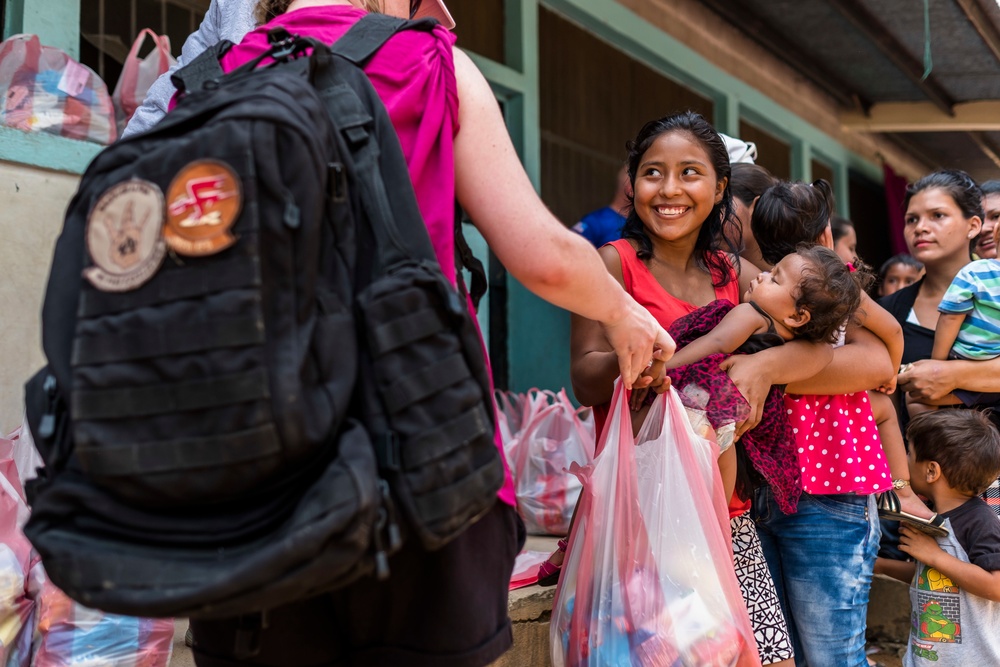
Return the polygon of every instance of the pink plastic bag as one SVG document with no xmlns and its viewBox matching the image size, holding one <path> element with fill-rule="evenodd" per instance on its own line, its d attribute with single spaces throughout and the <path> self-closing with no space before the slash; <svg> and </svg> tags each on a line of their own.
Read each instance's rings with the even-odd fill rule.
<svg viewBox="0 0 1000 667">
<path fill-rule="evenodd" d="M 176 62 L 171 53 L 170 39 L 167 35 L 160 36 L 148 28 L 142 30 L 134 42 L 124 63 L 121 75 L 116 85 L 112 98 L 114 104 L 118 133 L 122 132 L 136 110 L 142 103 L 150 87 L 158 77 L 169 70 Z M 139 58 L 138 54 L 147 37 L 153 39 L 154 49 L 143 58 Z"/>
<path fill-rule="evenodd" d="M 109 145 L 116 137 L 112 103 L 105 84 L 101 78 L 89 68 L 80 64 L 58 49 L 42 45 L 36 35 L 13 35 L 0 44 L 0 93 L 4 102 L 0 108 L 0 124 L 30 132 L 44 132 L 69 138 Z"/>
<path fill-rule="evenodd" d="M 758 667 L 760 663 L 750 623 L 732 564 L 728 515 L 712 444 L 695 436 L 673 389 L 655 399 L 639 435 L 633 440 L 626 396 L 619 381 L 613 397 L 611 415 L 603 436 L 603 450 L 592 465 L 574 470 L 585 484 L 553 608 L 550 635 L 554 667 Z"/>
<path fill-rule="evenodd" d="M 525 400 L 529 411 L 528 420 L 506 450 L 514 480 L 518 509 L 528 532 L 533 534 L 566 535 L 582 486 L 580 480 L 569 471 L 572 465 L 586 465 L 592 461 L 594 454 L 594 428 L 589 409 L 579 409 L 573 406 L 564 390 L 557 393 L 529 395 Z"/>
<path fill-rule="evenodd" d="M 26 667 L 30 664 L 34 605 L 28 593 L 28 578 L 31 568 L 39 559 L 21 530 L 28 517 L 29 511 L 25 501 L 15 461 L 15 444 L 18 431 L 5 438 L 0 436 L 0 665 L 7 667 Z"/>
<path fill-rule="evenodd" d="M 144 619 L 113 615 L 89 609 L 71 600 L 48 580 L 39 557 L 21 530 L 30 513 L 23 494 L 22 479 L 33 477 L 41 461 L 28 430 L 22 427 L 5 437 L 0 437 L 0 666 L 10 667 L 64 667 L 70 665 L 99 665 L 103 667 L 167 667 L 171 656 L 174 627 L 172 619 Z"/>
</svg>

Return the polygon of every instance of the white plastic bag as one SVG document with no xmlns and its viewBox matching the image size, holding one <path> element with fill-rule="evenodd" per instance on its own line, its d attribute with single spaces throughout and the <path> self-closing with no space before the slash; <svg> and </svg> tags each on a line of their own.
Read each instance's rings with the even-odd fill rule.
<svg viewBox="0 0 1000 667">
<path fill-rule="evenodd" d="M 573 464 L 586 465 L 593 459 L 595 439 L 593 418 L 589 409 L 574 407 L 563 389 L 557 394 L 550 392 L 530 394 L 522 401 L 528 406 L 527 421 L 506 449 L 508 460 L 514 480 L 518 509 L 528 532 L 533 534 L 566 535 L 582 486 L 578 478 L 568 471 Z"/>
<path fill-rule="evenodd" d="M 751 626 L 732 564 L 728 513 L 715 458 L 716 446 L 694 434 L 674 389 L 657 396 L 637 437 L 633 439 L 626 394 L 618 381 L 603 438 L 603 450 L 591 466 L 574 468 L 584 485 L 552 613 L 550 637 L 554 667 L 759 667 L 760 663 Z"/>
<path fill-rule="evenodd" d="M 122 132 L 136 110 L 142 103 L 150 87 L 158 77 L 169 70 L 176 62 L 171 53 L 170 39 L 167 35 L 158 35 L 149 28 L 142 30 L 134 42 L 124 62 L 122 72 L 112 96 L 115 112 L 118 134 Z M 139 58 L 138 54 L 147 37 L 153 39 L 154 49 L 143 58 Z"/>
</svg>

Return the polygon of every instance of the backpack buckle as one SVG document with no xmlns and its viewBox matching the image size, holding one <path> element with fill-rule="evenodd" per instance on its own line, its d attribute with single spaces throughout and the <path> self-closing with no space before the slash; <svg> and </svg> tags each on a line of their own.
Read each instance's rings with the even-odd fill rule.
<svg viewBox="0 0 1000 667">
<path fill-rule="evenodd" d="M 268 31 L 268 41 L 271 47 L 270 52 L 271 58 L 276 61 L 287 59 L 297 51 L 296 44 L 298 40 L 297 36 L 290 34 L 285 28 L 277 27 Z"/>
</svg>

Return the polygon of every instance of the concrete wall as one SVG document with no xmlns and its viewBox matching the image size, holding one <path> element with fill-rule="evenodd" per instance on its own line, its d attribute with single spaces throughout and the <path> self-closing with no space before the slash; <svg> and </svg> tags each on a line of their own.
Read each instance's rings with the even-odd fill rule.
<svg viewBox="0 0 1000 667">
<path fill-rule="evenodd" d="M 65 209 L 79 182 L 77 176 L 0 161 L 0 239 L 5 240 L 0 245 L 0 432 L 7 433 L 20 425 L 23 411 L 23 383 L 44 361 L 40 344 L 40 311 L 55 239 L 62 226 Z"/>
</svg>

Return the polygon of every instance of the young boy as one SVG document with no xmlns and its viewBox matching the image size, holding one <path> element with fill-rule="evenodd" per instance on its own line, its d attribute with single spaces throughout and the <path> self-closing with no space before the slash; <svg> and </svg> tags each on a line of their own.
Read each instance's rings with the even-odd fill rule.
<svg viewBox="0 0 1000 667">
<path fill-rule="evenodd" d="M 982 259 L 966 264 L 954 278 L 939 304 L 939 318 L 936 326 L 931 358 L 937 360 L 959 359 L 976 360 L 988 360 L 1000 356 L 1000 338 L 997 334 L 1000 329 L 1000 259 Z M 911 416 L 933 409 L 940 405 L 963 404 L 969 407 L 995 407 L 1000 400 L 1000 393 L 969 392 L 959 389 L 932 404 L 907 399 L 907 410 Z"/>
<path fill-rule="evenodd" d="M 945 518 L 950 535 L 936 540 L 903 525 L 900 549 L 918 562 L 896 564 L 891 575 L 910 583 L 911 615 L 910 640 L 904 666 L 964 667 L 971 665 L 1000 665 L 1000 522 L 979 495 L 1000 473 L 1000 434 L 983 412 L 966 409 L 949 409 L 921 414 L 911 421 L 906 433 L 910 446 L 908 456 L 911 483 L 915 491 L 932 501 L 937 512 Z M 903 572 L 900 566 L 909 567 L 909 573 Z"/>
</svg>

